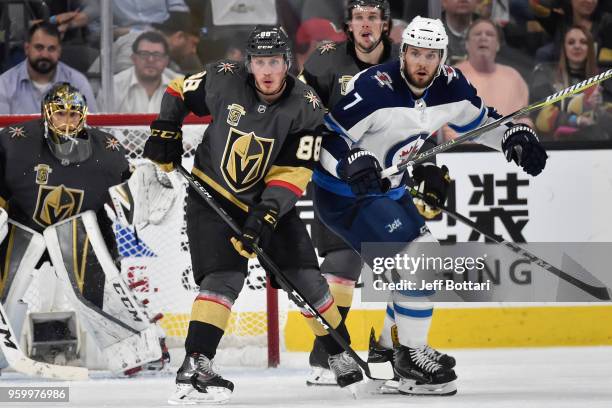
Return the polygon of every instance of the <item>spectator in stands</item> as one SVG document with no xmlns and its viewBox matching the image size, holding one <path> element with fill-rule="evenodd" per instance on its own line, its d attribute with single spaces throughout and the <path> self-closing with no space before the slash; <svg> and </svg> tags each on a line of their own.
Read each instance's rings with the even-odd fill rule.
<svg viewBox="0 0 612 408">
<path fill-rule="evenodd" d="M 442 0 L 442 20 L 445 26 L 447 34 L 449 38 L 447 64 L 453 65 L 467 58 L 465 43 L 468 29 L 473 20 L 477 18 L 476 10 L 480 0 Z"/>
<path fill-rule="evenodd" d="M 202 67 L 196 53 L 197 45 L 200 39 L 199 35 L 200 29 L 195 22 L 189 13 L 179 12 L 171 12 L 169 18 L 161 24 L 153 23 L 152 25 L 154 29 L 163 35 L 169 47 L 168 52 L 170 58 L 169 65 L 170 69 L 177 72 L 194 72 L 199 71 Z M 133 31 L 115 40 L 113 44 L 112 54 L 113 62 L 113 72 L 118 73 L 132 66 L 133 65 L 132 54 L 132 47 L 140 32 Z M 100 60 L 98 59 L 89 68 L 88 73 L 100 73 Z"/>
<path fill-rule="evenodd" d="M 545 107 L 535 114 L 535 123 L 540 135 L 556 140 L 569 138 L 578 139 L 610 139 L 612 130 L 610 125 L 611 111 L 612 104 L 604 100 L 601 87 L 597 86 L 573 97 L 567 98 L 552 106 Z M 596 62 L 594 41 L 589 30 L 582 26 L 572 26 L 565 34 L 558 63 L 553 64 L 547 63 L 540 64 L 535 69 L 532 86 L 532 100 L 539 100 L 560 90 L 566 88 L 598 73 L 598 68 Z"/>
<path fill-rule="evenodd" d="M 342 42 L 346 40 L 346 36 L 343 30 L 335 27 L 331 21 L 321 18 L 312 18 L 302 22 L 297 31 L 296 36 L 295 50 L 297 63 L 300 71 L 303 64 L 320 43 L 324 41 Z"/>
<path fill-rule="evenodd" d="M 169 13 L 173 11 L 189 13 L 189 9 L 183 0 L 149 0 L 145 1 L 133 0 L 113 0 L 112 5 L 114 32 L 115 37 L 119 37 L 126 34 L 131 31 L 143 31 L 151 28 L 151 24 L 156 23 L 161 23 L 169 18 Z M 75 12 L 71 12 L 57 15 L 56 18 L 62 22 L 59 26 L 60 31 L 79 27 L 88 26 L 95 31 L 99 31 L 100 5 L 100 0 L 83 0 L 84 6 L 82 10 Z"/>
<path fill-rule="evenodd" d="M 408 24 L 405 20 L 399 19 L 392 19 L 392 25 L 391 23 L 392 28 L 389 37 L 393 44 L 401 44 L 402 40 L 402 34 L 404 30 Z"/>
<path fill-rule="evenodd" d="M 553 62 L 558 59 L 563 41 L 563 35 L 572 25 L 579 25 L 590 31 L 596 45 L 602 42 L 602 37 L 609 36 L 612 31 L 612 13 L 602 12 L 603 2 L 596 0 L 530 0 L 530 4 L 538 21 L 551 37 L 552 42 L 538 49 L 536 53 L 536 62 Z"/>
<path fill-rule="evenodd" d="M 529 94 L 528 85 L 517 70 L 507 65 L 500 64 L 496 62 L 497 53 L 499 52 L 501 43 L 501 31 L 491 19 L 477 19 L 468 27 L 466 45 L 468 58 L 456 65 L 477 90 L 478 94 L 487 106 L 495 106 L 500 114 L 507 115 L 527 105 L 529 101 Z M 456 133 L 446 125 L 443 130 L 445 141 L 456 137 Z"/>
<path fill-rule="evenodd" d="M 29 30 L 24 47 L 26 57 L 24 61 L 0 75 L 0 114 L 22 114 L 39 113 L 42 99 L 51 86 L 58 82 L 68 82 L 79 89 L 86 98 L 88 103 L 89 111 L 96 112 L 97 108 L 91 87 L 84 75 L 59 61 L 61 54 L 60 34 L 56 26 L 47 22 L 42 22 L 32 26 Z"/>
<path fill-rule="evenodd" d="M 167 68 L 169 60 L 168 45 L 164 37 L 159 32 L 149 31 L 140 34 L 133 44 L 133 51 L 132 58 L 134 65 L 114 76 L 114 95 L 113 111 L 125 113 L 155 113 L 159 112 L 162 97 L 170 81 L 179 75 Z M 99 105 L 103 107 L 103 102 L 99 94 Z"/>
</svg>

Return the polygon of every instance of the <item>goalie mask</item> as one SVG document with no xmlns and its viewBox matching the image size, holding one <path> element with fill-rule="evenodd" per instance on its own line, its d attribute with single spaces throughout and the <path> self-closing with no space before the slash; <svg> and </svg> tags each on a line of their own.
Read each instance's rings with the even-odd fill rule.
<svg viewBox="0 0 612 408">
<path fill-rule="evenodd" d="M 44 135 L 52 154 L 61 161 L 62 165 L 66 165 L 83 162 L 91 156 L 91 146 L 85 130 L 86 118 L 88 110 L 86 100 L 78 89 L 66 82 L 62 82 L 54 85 L 45 96 L 42 102 L 42 114 L 45 128 Z"/>
<path fill-rule="evenodd" d="M 400 58 L 402 71 L 402 75 L 406 75 L 405 58 L 405 54 L 408 46 L 429 49 L 439 50 L 440 54 L 440 61 L 436 72 L 428 86 L 432 83 L 435 78 L 440 74 L 442 67 L 446 60 L 447 56 L 448 37 L 443 24 L 441 20 L 438 19 L 424 18 L 417 15 L 404 30 L 402 34 L 402 41 L 400 49 Z"/>
</svg>

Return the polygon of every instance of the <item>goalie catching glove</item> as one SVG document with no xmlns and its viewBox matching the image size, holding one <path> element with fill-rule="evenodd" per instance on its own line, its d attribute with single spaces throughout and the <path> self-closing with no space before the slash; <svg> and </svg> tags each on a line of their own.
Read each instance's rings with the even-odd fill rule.
<svg viewBox="0 0 612 408">
<path fill-rule="evenodd" d="M 156 165 L 148 161 L 139 163 L 130 178 L 127 182 L 109 188 L 109 192 L 115 212 L 106 204 L 105 208 L 110 219 L 123 225 L 160 224 L 170 210 L 177 196 L 177 192 L 173 187 L 170 179 L 170 175 L 158 170 Z"/>
<path fill-rule="evenodd" d="M 245 222 L 242 231 L 240 239 L 233 237 L 230 240 L 236 251 L 241 255 L 247 258 L 252 258 L 257 257 L 253 250 L 253 246 L 256 245 L 260 248 L 265 249 L 269 242 L 278 221 L 278 210 L 268 206 L 260 204 L 251 209 Z"/>
<path fill-rule="evenodd" d="M 429 163 L 421 165 L 414 166 L 412 177 L 416 189 L 427 198 L 429 203 L 433 205 L 438 205 L 443 204 L 446 200 L 449 186 L 451 181 L 448 168 L 444 165 L 441 168 Z M 419 212 L 425 219 L 432 219 L 440 214 L 441 210 L 431 206 L 420 198 L 412 198 Z"/>
<path fill-rule="evenodd" d="M 182 135 L 179 125 L 171 121 L 163 120 L 154 120 L 151 124 L 151 133 L 145 144 L 143 156 L 158 164 L 163 170 L 168 172 L 173 170 L 176 163 L 180 163 L 183 154 Z"/>
<path fill-rule="evenodd" d="M 505 131 L 502 141 L 502 149 L 508 162 L 513 161 L 519 166 L 523 168 L 526 173 L 533 176 L 537 176 L 545 167 L 547 158 L 548 157 L 544 149 L 539 142 L 535 132 L 532 128 L 524 124 L 516 124 Z"/>
</svg>

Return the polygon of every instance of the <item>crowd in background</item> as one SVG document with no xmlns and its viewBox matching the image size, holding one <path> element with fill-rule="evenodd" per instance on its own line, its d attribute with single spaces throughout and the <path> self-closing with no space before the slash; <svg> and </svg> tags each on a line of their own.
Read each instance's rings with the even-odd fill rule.
<svg viewBox="0 0 612 408">
<path fill-rule="evenodd" d="M 41 98 L 54 82 L 70 81 L 86 95 L 90 112 L 99 112 L 105 106 L 112 106 L 112 112 L 157 112 L 165 87 L 174 76 L 201 70 L 205 64 L 223 58 L 242 60 L 245 38 L 256 23 L 283 24 L 292 40 L 295 60 L 293 74 L 299 74 L 302 65 L 323 41 L 345 41 L 344 24 L 345 0 L 119 0 L 112 0 L 113 28 L 112 67 L 114 74 L 114 102 L 106 103 L 100 95 L 100 2 L 96 0 L 8 0 L 0 3 L 0 114 L 39 113 Z M 441 17 L 449 36 L 448 64 L 459 68 L 474 85 L 485 102 L 506 114 L 612 67 L 612 0 L 441 0 Z M 523 120 L 532 123 L 544 140 L 612 140 L 612 80 L 589 91 L 546 108 Z M 391 36 L 393 42 L 400 43 L 402 29 L 416 15 L 432 15 L 429 2 L 420 0 L 390 0 L 393 25 Z M 450 128 L 442 128 L 439 138 L 451 138 L 456 136 Z"/>
</svg>

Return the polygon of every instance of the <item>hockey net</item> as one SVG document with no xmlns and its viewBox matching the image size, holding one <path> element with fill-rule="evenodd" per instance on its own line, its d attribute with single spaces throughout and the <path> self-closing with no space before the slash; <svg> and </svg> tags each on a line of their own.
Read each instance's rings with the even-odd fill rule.
<svg viewBox="0 0 612 408">
<path fill-rule="evenodd" d="M 121 262 L 121 272 L 126 282 L 131 285 L 139 298 L 144 301 L 149 315 L 161 317 L 157 322 L 165 331 L 167 344 L 171 348 L 179 348 L 184 345 L 193 301 L 199 290 L 193 281 L 191 261 L 186 231 L 185 208 L 186 184 L 185 182 L 172 209 L 161 226 L 150 225 L 137 231 L 137 238 L 132 230 L 114 226 Z M 275 366 L 279 362 L 280 352 L 284 347 L 282 334 L 287 318 L 288 301 L 286 295 L 278 296 L 277 290 L 271 288 L 267 282 L 265 272 L 256 261 L 250 262 L 244 287 L 232 310 L 229 324 L 219 347 L 221 362 L 229 364 Z M 144 145 L 149 133 L 149 125 L 156 115 L 142 114 L 89 114 L 88 125 L 96 127 L 113 135 L 125 148 L 130 162 L 141 159 Z M 186 118 L 183 128 L 183 139 L 185 151 L 182 164 L 188 169 L 192 168 L 194 151 L 202 138 L 210 118 L 198 118 L 191 115 Z M 24 299 L 30 312 L 42 311 L 41 287 L 44 283 L 34 279 Z M 36 115 L 0 116 L 0 129 L 37 117 Z M 201 239 L 216 239 L 213 235 Z"/>
</svg>

